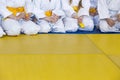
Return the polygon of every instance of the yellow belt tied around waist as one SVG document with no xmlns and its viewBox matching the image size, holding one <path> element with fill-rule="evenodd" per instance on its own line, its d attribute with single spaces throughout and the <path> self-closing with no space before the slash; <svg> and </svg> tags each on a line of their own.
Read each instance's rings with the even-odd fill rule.
<svg viewBox="0 0 120 80">
<path fill-rule="evenodd" d="M 46 11 L 45 10 L 45 15 L 48 17 L 52 16 L 52 11 L 50 10 Z"/>
<path fill-rule="evenodd" d="M 79 9 L 78 6 L 74 6 L 72 7 L 75 12 L 78 13 Z M 82 29 L 83 28 L 86 26 L 82 23 L 79 23 L 79 25 Z"/>
<path fill-rule="evenodd" d="M 78 10 L 78 6 L 73 6 L 73 10 L 78 13 L 79 9 Z"/>
<path fill-rule="evenodd" d="M 92 13 L 96 13 L 97 12 L 96 8 L 90 8 L 89 12 Z"/>
<path fill-rule="evenodd" d="M 7 7 L 9 6 L 5 7 L 11 12 L 13 12 L 11 13 L 15 16 L 17 16 L 17 13 L 22 13 L 23 11 L 26 15 L 27 18 L 28 15 L 25 10 L 24 7 L 16 7 L 18 8 L 11 7 Z"/>
</svg>

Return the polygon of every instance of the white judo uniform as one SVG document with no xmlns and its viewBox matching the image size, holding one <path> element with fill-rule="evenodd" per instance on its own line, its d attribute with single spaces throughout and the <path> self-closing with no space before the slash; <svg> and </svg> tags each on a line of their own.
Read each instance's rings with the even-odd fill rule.
<svg viewBox="0 0 120 80">
<path fill-rule="evenodd" d="M 93 31 L 94 27 L 94 25 L 93 21 L 90 16 L 89 14 L 90 4 L 90 0 L 82 0 L 82 4 L 83 8 L 80 9 L 78 13 L 78 16 L 84 16 L 83 19 L 83 23 L 85 26 L 85 28 L 81 28 L 81 27 L 78 29 L 88 31 Z M 75 1 L 78 3 L 77 1 L 79 0 Z"/>
<path fill-rule="evenodd" d="M 72 18 L 72 15 L 76 13 L 73 8 L 73 6 L 75 6 L 79 5 L 74 2 L 72 2 L 70 6 L 69 1 L 70 0 L 61 0 L 62 4 L 62 8 L 64 11 L 66 16 L 65 17 L 63 20 L 65 27 L 66 32 L 76 32 L 77 31 L 79 27 L 78 24 L 77 19 Z M 74 1 L 75 0 L 73 0 L 73 1 Z"/>
<path fill-rule="evenodd" d="M 3 30 L 1 26 L 2 22 L 2 16 L 0 14 L 0 37 L 1 37 L 6 34 L 5 33 Z"/>
<path fill-rule="evenodd" d="M 1 13 L 4 19 L 2 22 L 3 27 L 5 31 L 7 34 L 8 35 L 13 35 L 11 36 L 15 35 L 19 35 L 21 31 L 25 34 L 32 35 L 33 34 L 37 34 L 40 29 L 38 25 L 37 25 L 31 21 L 30 20 L 28 21 L 22 19 L 17 21 L 18 20 L 11 19 L 6 17 L 8 17 L 8 16 L 13 14 L 14 13 L 9 10 L 8 9 L 7 7 L 17 8 L 22 7 L 24 8 L 26 13 L 32 13 L 32 8 L 33 10 L 31 3 L 32 5 L 31 0 L 0 0 L 0 8 L 3 8 L 1 9 L 0 9 L 0 13 Z M 19 12 L 18 11 L 17 15 L 21 14 Z"/>
<path fill-rule="evenodd" d="M 62 9 L 61 8 L 61 4 L 60 0 L 50 0 L 52 1 L 48 0 L 33 0 L 34 2 L 35 8 L 34 9 L 34 13 L 38 20 L 39 20 L 39 24 L 41 28 L 42 29 L 38 32 L 46 33 L 51 31 L 52 32 L 60 32 L 65 33 L 64 25 L 62 20 L 65 15 Z M 52 23 L 42 19 L 48 16 L 45 15 L 46 10 L 47 11 L 50 11 L 48 10 L 53 11 L 51 12 L 61 17 L 59 19 L 56 23 Z"/>
<path fill-rule="evenodd" d="M 99 15 L 94 15 L 96 16 L 91 16 L 92 20 L 93 18 L 94 24 L 95 26 L 99 26 Z M 91 8 L 96 8 L 97 9 L 98 4 L 98 0 L 90 0 L 91 4 Z"/>
<path fill-rule="evenodd" d="M 62 0 L 62 4 L 63 6 L 62 7 L 66 14 L 66 16 L 64 20 L 65 26 L 66 31 L 73 31 L 73 32 L 77 30 L 79 28 L 81 30 L 88 31 L 92 31 L 94 27 L 93 21 L 90 16 L 89 13 L 90 4 L 90 0 L 82 0 L 82 6 L 84 7 L 80 8 L 80 9 L 77 14 L 78 14 L 78 18 L 80 16 L 83 16 L 83 22 L 81 23 L 83 23 L 85 27 L 84 28 L 78 27 L 79 26 L 75 24 L 78 24 L 77 20 L 72 18 L 71 17 L 72 14 L 76 12 L 72 9 L 74 5 L 75 6 L 78 6 L 80 0 L 73 0 L 70 6 L 69 4 L 69 0 Z"/>
<path fill-rule="evenodd" d="M 89 13 L 90 4 L 90 0 L 82 0 L 82 6 L 84 7 L 80 8 L 80 9 L 77 14 L 78 14 L 78 17 L 83 16 L 83 20 L 82 23 L 83 23 L 85 27 L 83 28 L 79 27 L 80 30 L 88 31 L 92 31 L 94 27 L 93 21 L 90 16 Z M 80 0 L 73 0 L 72 5 L 71 3 L 71 7 L 74 6 L 78 6 Z M 72 11 L 74 10 L 71 10 L 67 11 L 67 5 L 66 8 L 64 7 L 66 9 L 63 9 L 67 12 L 65 13 L 69 15 L 74 12 Z M 76 22 L 75 19 L 74 22 Z M 70 23 L 71 22 L 68 23 L 69 25 Z M 65 21 L 67 22 L 67 20 Z M 76 26 L 75 28 L 77 28 Z M 63 2 L 63 4 L 64 4 L 64 3 Z M 68 19 L 68 21 L 69 21 L 69 20 Z"/>
<path fill-rule="evenodd" d="M 117 21 L 116 20 L 117 19 L 116 15 L 119 14 L 120 14 L 120 0 L 98 0 L 98 11 L 100 19 L 100 27 L 99 25 L 101 32 L 119 32 L 120 26 L 120 22 Z M 107 18 L 110 18 L 116 21 L 115 26 L 114 24 L 114 26 L 110 27 L 106 21 L 105 19 Z"/>
</svg>

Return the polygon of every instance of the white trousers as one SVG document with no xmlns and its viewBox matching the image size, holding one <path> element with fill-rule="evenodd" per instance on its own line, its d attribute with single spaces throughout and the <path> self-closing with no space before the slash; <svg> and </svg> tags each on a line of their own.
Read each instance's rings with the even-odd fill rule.
<svg viewBox="0 0 120 80">
<path fill-rule="evenodd" d="M 5 33 L 0 25 L 0 36 L 1 38 L 4 34 L 5 36 Z"/>
<path fill-rule="evenodd" d="M 80 27 L 79 30 L 88 31 L 93 31 L 94 27 L 94 24 L 92 18 L 88 16 L 84 16 L 83 20 L 83 24 L 86 26 L 83 28 Z"/>
<path fill-rule="evenodd" d="M 117 23 L 113 26 L 111 28 L 105 20 L 100 20 L 100 26 L 99 27 L 101 32 L 120 32 L 119 30 L 120 28 L 120 23 Z"/>
<path fill-rule="evenodd" d="M 95 17 L 91 16 L 91 17 L 94 23 L 94 26 L 99 26 L 99 20 L 100 22 L 99 17 L 98 15 L 94 16 Z"/>
<path fill-rule="evenodd" d="M 77 31 L 79 27 L 77 21 L 78 20 L 73 18 L 67 17 L 63 19 L 63 20 L 65 27 L 65 31 L 68 32 L 76 32 Z"/>
<path fill-rule="evenodd" d="M 8 36 L 9 35 L 19 35 L 21 31 L 25 34 L 29 35 L 36 34 L 37 34 L 40 29 L 40 27 L 31 21 L 24 21 L 20 22 L 12 19 L 7 19 L 3 21 L 2 20 L 2 24 L 4 29 Z"/>
<path fill-rule="evenodd" d="M 5 33 L 3 30 L 2 25 L 1 27 L 2 23 L 2 16 L 0 14 L 0 37 L 1 37 L 6 34 Z"/>
<path fill-rule="evenodd" d="M 52 32 L 56 32 L 65 33 L 65 29 L 64 26 L 62 19 L 60 19 L 55 23 L 51 23 L 44 20 L 40 20 L 38 24 L 40 27 L 41 28 L 39 32 L 42 33 L 47 33 L 51 31 Z"/>
<path fill-rule="evenodd" d="M 99 27 L 101 32 L 120 32 L 119 28 L 120 30 L 120 22 L 116 22 L 114 26 L 110 27 L 106 21 L 107 20 L 100 20 L 100 26 Z M 115 15 L 118 13 L 115 11 L 110 11 L 111 19 L 115 20 L 116 19 Z"/>
</svg>

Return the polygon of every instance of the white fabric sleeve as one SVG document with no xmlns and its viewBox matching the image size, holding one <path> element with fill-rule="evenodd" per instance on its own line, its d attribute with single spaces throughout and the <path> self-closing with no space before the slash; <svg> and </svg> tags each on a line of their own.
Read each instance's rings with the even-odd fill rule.
<svg viewBox="0 0 120 80">
<path fill-rule="evenodd" d="M 109 10 L 107 5 L 106 0 L 98 0 L 98 12 L 100 19 L 110 18 Z"/>
</svg>

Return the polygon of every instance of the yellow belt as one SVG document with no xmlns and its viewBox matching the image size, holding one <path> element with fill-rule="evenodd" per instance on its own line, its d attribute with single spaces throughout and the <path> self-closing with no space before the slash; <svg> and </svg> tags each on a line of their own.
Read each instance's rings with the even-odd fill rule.
<svg viewBox="0 0 120 80">
<path fill-rule="evenodd" d="M 96 8 L 90 8 L 89 12 L 92 13 L 96 13 L 97 12 Z"/>
<path fill-rule="evenodd" d="M 73 6 L 74 11 L 78 13 L 79 9 L 78 10 L 78 6 Z"/>
<path fill-rule="evenodd" d="M 18 8 L 11 7 L 7 7 L 9 6 L 5 7 L 11 12 L 13 12 L 11 13 L 15 16 L 18 14 L 16 13 L 20 13 L 24 12 L 26 15 L 27 18 L 28 16 L 28 15 L 25 10 L 24 7 L 16 7 Z M 2 19 L 4 20 L 8 19 L 6 18 Z"/>
<path fill-rule="evenodd" d="M 17 14 L 18 13 L 22 13 L 22 12 L 26 13 L 25 9 L 23 8 L 25 7 L 18 7 L 16 8 L 12 7 L 8 7 L 7 5 L 7 9 L 11 12 L 12 12 L 12 13 L 15 17 Z"/>
<path fill-rule="evenodd" d="M 79 9 L 78 10 L 78 6 L 74 6 L 72 7 L 75 12 L 78 13 Z M 79 25 L 82 29 L 83 28 L 86 26 L 82 23 L 79 23 Z"/>
<path fill-rule="evenodd" d="M 52 16 L 52 11 L 50 10 L 46 11 L 45 10 L 45 15 L 48 17 Z"/>
</svg>

